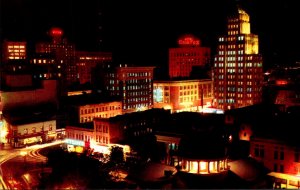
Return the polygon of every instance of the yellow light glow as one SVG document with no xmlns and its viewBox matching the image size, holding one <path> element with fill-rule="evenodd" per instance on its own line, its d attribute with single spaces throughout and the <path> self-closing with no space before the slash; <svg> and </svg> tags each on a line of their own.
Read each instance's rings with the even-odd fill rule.
<svg viewBox="0 0 300 190">
<path fill-rule="evenodd" d="M 83 147 L 79 146 L 78 145 L 75 149 L 76 152 L 81 153 L 83 152 Z"/>
<path fill-rule="evenodd" d="M 192 162 L 190 162 L 190 167 L 191 165 L 190 169 L 190 173 L 198 173 L 198 162 L 196 161 Z"/>
<path fill-rule="evenodd" d="M 207 163 L 206 162 L 202 162 L 201 160 L 200 165 L 200 170 L 206 170 L 207 168 Z"/>
<path fill-rule="evenodd" d="M 26 156 L 27 155 L 27 151 L 21 151 L 20 154 L 22 156 Z"/>
</svg>

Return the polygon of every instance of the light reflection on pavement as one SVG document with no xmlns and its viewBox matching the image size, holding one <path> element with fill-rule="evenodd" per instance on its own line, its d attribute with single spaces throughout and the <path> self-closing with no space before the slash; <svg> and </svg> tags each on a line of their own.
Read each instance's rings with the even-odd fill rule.
<svg viewBox="0 0 300 190">
<path fill-rule="evenodd" d="M 0 150 L 0 189 L 23 189 L 24 187 L 17 180 L 12 177 L 14 173 L 19 172 L 20 168 L 16 167 L 16 166 L 11 169 L 10 172 L 12 173 L 3 173 L 3 164 L 6 163 L 11 160 L 15 160 L 15 162 L 20 164 L 21 163 L 25 164 L 30 161 L 38 163 L 39 162 L 45 162 L 47 158 L 43 156 L 38 153 L 40 149 L 52 146 L 61 144 L 65 142 L 64 140 L 58 140 L 50 143 L 40 144 L 24 147 L 26 148 L 10 149 Z M 28 171 L 21 171 L 25 173 Z M 26 188 L 29 186 L 25 187 Z"/>
</svg>

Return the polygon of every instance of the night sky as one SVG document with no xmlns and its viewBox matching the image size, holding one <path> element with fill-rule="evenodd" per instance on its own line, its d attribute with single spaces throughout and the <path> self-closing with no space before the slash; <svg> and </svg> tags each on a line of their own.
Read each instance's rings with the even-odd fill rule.
<svg viewBox="0 0 300 190">
<path fill-rule="evenodd" d="M 249 13 L 252 33 L 259 35 L 260 45 L 260 52 L 263 56 L 265 67 L 270 67 L 276 64 L 289 64 L 300 60 L 300 31 L 299 27 L 300 15 L 296 0 L 241 0 L 237 1 L 229 0 L 216 0 L 202 1 L 189 0 L 175 1 L 165 0 L 161 1 L 155 0 L 132 1 L 128 0 L 31 0 L 0 0 L 1 4 L 0 36 L 1 40 L 5 39 L 12 40 L 25 40 L 30 44 L 47 40 L 47 32 L 53 25 L 62 28 L 68 41 L 75 43 L 78 50 L 102 51 L 112 51 L 115 62 L 130 63 L 141 65 L 167 65 L 168 58 L 168 47 L 176 47 L 176 41 L 179 36 L 186 33 L 191 33 L 200 38 L 203 46 L 211 47 L 213 52 L 215 52 L 217 37 L 226 33 L 226 19 L 234 9 L 235 2 L 239 2 L 244 9 Z M 103 42 L 101 46 L 97 45 L 100 24 L 102 28 L 102 35 Z M 102 15 L 97 14 L 100 8 Z"/>
</svg>

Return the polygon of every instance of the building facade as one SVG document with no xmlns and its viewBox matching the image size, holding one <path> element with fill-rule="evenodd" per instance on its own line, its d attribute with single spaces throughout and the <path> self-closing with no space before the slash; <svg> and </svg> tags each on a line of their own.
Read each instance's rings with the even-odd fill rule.
<svg viewBox="0 0 300 190">
<path fill-rule="evenodd" d="M 21 147 L 37 143 L 42 143 L 50 141 L 56 139 L 56 121 L 55 119 L 49 120 L 45 120 L 37 122 L 31 121 L 33 122 L 28 122 L 27 123 L 25 119 L 24 122 L 20 122 L 16 123 L 12 122 L 9 119 L 4 121 L 4 125 L 8 128 L 8 132 L 7 141 L 9 143 L 14 147 Z"/>
<path fill-rule="evenodd" d="M 210 48 L 206 47 L 201 47 L 201 40 L 192 35 L 188 34 L 183 36 L 178 39 L 178 43 L 179 47 L 173 48 L 169 48 L 169 74 L 170 78 L 183 77 L 190 77 L 193 67 L 200 66 L 204 66 L 209 63 L 210 59 Z"/>
<path fill-rule="evenodd" d="M 105 89 L 109 94 L 111 96 L 119 97 L 122 101 L 122 105 L 123 113 L 127 113 L 132 112 L 145 110 L 153 107 L 153 73 L 154 67 L 130 67 L 126 65 L 124 66 L 120 65 L 120 67 L 116 67 L 107 70 L 104 75 L 104 85 Z"/>
<path fill-rule="evenodd" d="M 68 97 L 68 103 L 70 107 L 69 112 L 70 122 L 75 123 L 73 124 L 82 123 L 93 122 L 94 118 L 107 118 L 116 116 L 122 114 L 122 101 L 104 100 L 92 94 L 90 95 L 84 94 L 86 95 L 82 95 L 72 96 Z"/>
<path fill-rule="evenodd" d="M 257 35 L 251 33 L 250 28 L 250 16 L 243 10 L 238 7 L 238 13 L 235 15 L 228 18 L 227 35 L 220 36 L 218 40 L 217 54 L 214 59 L 214 72 L 213 76 L 215 97 L 217 102 L 218 108 L 226 110 L 233 108 L 237 108 L 255 104 L 261 102 L 262 98 L 263 72 L 262 61 L 262 57 L 259 53 L 259 40 Z"/>
<path fill-rule="evenodd" d="M 110 52 L 90 52 L 76 51 L 76 58 L 77 74 L 79 78 L 79 82 L 80 84 L 91 83 L 92 81 L 93 71 L 95 68 L 97 64 L 102 64 L 106 62 L 111 62 L 112 60 L 112 53 Z"/>
<path fill-rule="evenodd" d="M 273 177 L 274 183 L 274 187 L 279 185 L 278 189 L 279 188 L 299 188 L 300 161 L 300 150 L 299 145 L 295 144 L 293 145 L 281 140 L 267 138 L 257 137 L 253 137 L 250 142 L 250 156 L 257 160 L 261 162 L 271 171 L 269 175 Z"/>
<path fill-rule="evenodd" d="M 9 62 L 11 60 L 15 60 L 26 59 L 27 57 L 27 47 L 26 49 L 27 44 L 26 42 L 22 42 L 8 41 L 4 41 L 3 44 L 2 61 L 5 63 Z"/>
<path fill-rule="evenodd" d="M 64 84 L 64 85 L 68 86 L 78 81 L 76 62 L 75 51 L 75 45 L 71 43 L 68 43 L 67 40 L 62 38 L 63 34 L 63 31 L 59 28 L 51 28 L 49 32 L 50 37 L 52 38 L 52 42 L 41 42 L 36 44 L 36 51 L 34 51 L 38 54 L 42 54 L 51 55 L 55 60 L 56 64 L 60 64 L 62 67 L 62 73 L 63 71 L 62 77 Z"/>
<path fill-rule="evenodd" d="M 160 81 L 154 81 L 153 87 L 153 91 L 154 107 L 157 108 L 162 108 L 169 109 L 173 112 L 190 111 L 200 112 L 203 111 L 203 108 L 207 108 L 212 105 L 213 97 L 213 84 L 212 80 L 208 79 L 200 79 L 198 80 L 182 80 Z"/>
<path fill-rule="evenodd" d="M 90 142 L 93 140 L 94 136 L 94 132 L 93 128 L 80 127 L 74 126 L 66 126 L 65 130 L 66 136 L 66 142 L 68 150 L 68 151 L 73 152 L 78 152 L 82 153 L 84 150 L 85 149 L 90 148 Z"/>
<path fill-rule="evenodd" d="M 52 103 L 50 104 L 56 105 L 58 104 L 57 91 L 57 81 L 55 80 L 44 80 L 41 82 L 41 86 L 36 87 L 32 85 L 31 76 L 27 76 L 13 77 L 11 77 L 11 84 L 13 80 L 13 78 L 15 78 L 14 80 L 19 80 L 28 81 L 28 87 L 26 84 L 25 88 L 19 89 L 18 90 L 2 91 L 2 102 L 3 110 L 7 110 L 16 109 L 21 106 L 35 106 L 41 104 Z"/>
</svg>

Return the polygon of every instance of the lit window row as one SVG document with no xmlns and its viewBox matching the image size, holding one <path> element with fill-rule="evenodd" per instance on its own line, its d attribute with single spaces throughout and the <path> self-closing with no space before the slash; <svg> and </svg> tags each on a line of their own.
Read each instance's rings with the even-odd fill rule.
<svg viewBox="0 0 300 190">
<path fill-rule="evenodd" d="M 108 106 L 101 106 L 94 108 L 82 108 L 80 109 L 80 113 L 81 115 L 86 114 L 87 114 L 102 112 L 116 110 L 120 110 L 120 108 L 121 110 L 120 105 L 115 106 L 111 106 L 107 105 Z"/>
<path fill-rule="evenodd" d="M 232 24 L 228 25 L 229 30 L 230 29 L 235 29 L 233 28 L 237 29 L 238 27 L 238 25 L 236 24 Z"/>
<path fill-rule="evenodd" d="M 147 73 L 149 72 L 138 72 L 136 73 L 127 73 L 127 77 L 134 77 L 147 76 L 151 76 L 151 72 Z M 124 78 L 124 75 L 123 76 Z"/>
<path fill-rule="evenodd" d="M 239 36 L 238 39 L 240 41 L 244 40 L 244 36 Z"/>
</svg>

